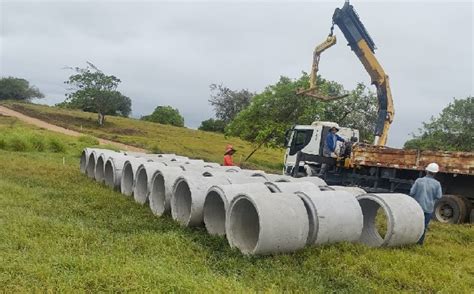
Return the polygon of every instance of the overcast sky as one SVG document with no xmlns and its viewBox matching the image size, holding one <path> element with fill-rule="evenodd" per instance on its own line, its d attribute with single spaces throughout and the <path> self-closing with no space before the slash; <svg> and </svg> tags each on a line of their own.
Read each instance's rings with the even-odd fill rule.
<svg viewBox="0 0 474 294">
<path fill-rule="evenodd" d="M 208 103 L 210 83 L 221 83 L 233 89 L 245 88 L 257 92 L 278 80 L 281 75 L 297 78 L 303 70 L 309 72 L 313 47 L 324 39 L 328 33 L 334 8 L 343 6 L 344 1 L 280 2 L 182 2 L 176 3 L 152 1 L 1 1 L 0 6 L 0 75 L 26 78 L 47 96 L 41 103 L 54 104 L 63 100 L 66 90 L 63 83 L 71 73 L 64 66 L 85 66 L 88 60 L 108 74 L 114 74 L 122 80 L 119 90 L 132 99 L 133 117 L 149 114 L 157 105 L 173 105 L 183 114 L 187 126 L 195 128 L 204 120 L 212 116 L 213 112 Z M 437 113 L 455 97 L 464 98 L 473 94 L 473 41 L 473 2 L 423 1 L 371 2 L 351 1 L 377 46 L 376 56 L 390 77 L 396 113 L 389 138 L 389 146 L 400 147 L 421 124 Z M 343 84 L 346 89 L 351 89 L 359 82 L 370 84 L 369 76 L 348 46 L 341 32 L 335 28 L 339 43 L 324 54 L 320 63 L 320 73 L 326 78 Z"/>
</svg>

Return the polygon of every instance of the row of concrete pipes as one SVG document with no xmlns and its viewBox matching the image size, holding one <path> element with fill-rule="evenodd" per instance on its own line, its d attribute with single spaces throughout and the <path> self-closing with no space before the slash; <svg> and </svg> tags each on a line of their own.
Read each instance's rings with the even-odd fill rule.
<svg viewBox="0 0 474 294">
<path fill-rule="evenodd" d="M 148 203 L 154 215 L 160 216 L 171 213 L 172 218 L 184 226 L 205 226 L 209 234 L 226 236 L 231 247 L 238 248 L 243 254 L 270 254 L 295 251 L 309 245 L 343 242 L 359 242 L 373 247 L 388 246 L 398 246 L 416 243 L 424 231 L 424 214 L 419 204 L 410 197 L 403 194 L 367 194 L 364 190 L 355 187 L 327 186 L 322 179 L 315 177 L 295 178 L 236 167 L 223 167 L 218 164 L 206 162 L 172 154 L 152 154 L 121 152 L 100 149 L 86 148 L 82 153 L 80 164 L 81 172 L 119 191 L 126 196 L 133 196 L 136 202 L 144 205 Z M 376 218 L 379 208 L 385 213 L 387 225 L 385 236 L 381 236 L 376 225 Z"/>
</svg>

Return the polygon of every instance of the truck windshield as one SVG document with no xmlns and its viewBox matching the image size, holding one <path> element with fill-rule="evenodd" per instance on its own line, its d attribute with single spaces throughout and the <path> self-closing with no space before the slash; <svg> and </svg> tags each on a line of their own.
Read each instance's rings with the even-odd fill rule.
<svg viewBox="0 0 474 294">
<path fill-rule="evenodd" d="M 294 130 L 294 133 L 292 138 L 292 142 L 291 142 L 289 155 L 293 155 L 295 154 L 302 149 L 310 142 L 311 138 L 312 138 L 313 130 Z"/>
</svg>

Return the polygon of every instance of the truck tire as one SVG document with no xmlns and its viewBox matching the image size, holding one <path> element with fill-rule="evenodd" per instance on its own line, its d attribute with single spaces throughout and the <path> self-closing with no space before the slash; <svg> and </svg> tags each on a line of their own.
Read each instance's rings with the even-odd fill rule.
<svg viewBox="0 0 474 294">
<path fill-rule="evenodd" d="M 455 195 L 445 195 L 437 201 L 435 205 L 433 218 L 438 221 L 444 223 L 448 223 L 457 224 L 461 223 L 465 220 L 467 207 L 465 202 L 462 197 Z"/>
<path fill-rule="evenodd" d="M 465 217 L 464 222 L 468 223 L 473 221 L 470 220 L 473 218 L 471 218 L 472 212 L 471 214 L 472 208 L 472 204 L 470 200 L 466 197 L 459 196 L 463 199 L 466 208 L 465 213 Z"/>
</svg>

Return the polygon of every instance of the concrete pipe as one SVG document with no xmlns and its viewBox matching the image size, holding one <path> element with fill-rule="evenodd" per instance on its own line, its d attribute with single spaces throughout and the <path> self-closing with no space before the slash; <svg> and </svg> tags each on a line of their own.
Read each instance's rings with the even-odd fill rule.
<svg viewBox="0 0 474 294">
<path fill-rule="evenodd" d="M 138 168 L 142 163 L 151 162 L 147 159 L 141 158 L 131 158 L 126 161 L 125 161 L 122 172 L 120 186 L 121 193 L 127 196 L 131 196 L 133 193 L 135 181 L 135 175 Z"/>
<path fill-rule="evenodd" d="M 361 188 L 357 187 L 345 186 L 335 186 L 331 185 L 333 186 L 328 186 L 334 191 L 346 191 L 350 193 L 355 197 L 361 195 L 366 194 L 367 192 Z"/>
<path fill-rule="evenodd" d="M 126 155 L 121 155 L 119 156 L 114 156 L 107 159 L 104 170 L 104 176 L 105 184 L 110 187 L 116 190 L 120 190 L 120 185 L 122 173 L 123 168 L 125 163 L 130 157 Z"/>
<path fill-rule="evenodd" d="M 325 181 L 324 180 L 320 178 L 315 176 L 313 176 L 309 177 L 293 178 L 292 177 L 292 182 L 311 182 L 319 187 L 320 186 L 325 186 L 327 185 Z"/>
<path fill-rule="evenodd" d="M 166 166 L 163 162 L 146 162 L 139 165 L 135 174 L 135 182 L 133 190 L 133 195 L 135 202 L 140 204 L 144 204 L 148 202 L 148 198 L 151 185 L 152 175 L 158 170 Z"/>
<path fill-rule="evenodd" d="M 307 210 L 309 222 L 309 232 L 307 242 L 308 245 L 315 244 L 323 244 L 347 241 L 348 242 L 355 242 L 360 238 L 363 225 L 363 218 L 361 209 L 357 201 L 353 195 L 345 191 L 314 191 L 312 192 L 297 192 L 296 194 L 301 197 Z"/>
<path fill-rule="evenodd" d="M 184 175 L 185 171 L 179 167 L 175 167 L 165 166 L 167 167 L 160 168 L 155 171 L 151 178 L 151 184 L 149 193 L 149 202 L 151 211 L 156 215 L 160 216 L 170 211 L 170 203 L 173 192 L 173 186 L 177 178 Z"/>
<path fill-rule="evenodd" d="M 98 157 L 96 158 L 96 162 L 94 174 L 94 177 L 96 181 L 101 183 L 104 182 L 104 178 L 105 164 L 108 158 L 111 157 L 122 156 L 122 154 L 118 152 L 106 150 L 102 150 L 100 153 L 96 150 L 96 156 L 98 153 Z"/>
<path fill-rule="evenodd" d="M 252 177 L 248 175 L 239 173 L 240 172 L 228 172 L 220 170 L 213 169 L 211 170 L 207 170 L 203 172 L 202 171 L 202 176 L 206 177 L 210 177 L 221 176 L 225 177 L 233 184 L 255 183 L 265 183 L 266 179 L 262 177 Z"/>
<path fill-rule="evenodd" d="M 307 240 L 309 229 L 308 216 L 303 202 L 296 194 L 282 193 L 275 193 L 269 198 L 267 194 L 251 193 L 246 194 L 240 194 L 233 199 L 230 204 L 226 226 L 226 231 L 228 240 L 231 246 L 239 248 L 242 253 L 251 255 L 256 254 L 269 254 L 285 252 L 291 252 L 303 248 Z"/>
<path fill-rule="evenodd" d="M 230 184 L 229 180 L 223 176 L 204 177 L 201 175 L 187 173 L 177 179 L 173 186 L 173 193 L 171 201 L 171 213 L 173 218 L 181 224 L 185 226 L 199 226 L 203 224 L 203 207 L 207 192 L 211 186 L 221 184 Z"/>
<path fill-rule="evenodd" d="M 311 193 L 320 191 L 319 187 L 316 185 L 310 182 L 267 182 L 265 183 L 269 190 L 274 193 L 286 193 L 307 192 Z"/>
<path fill-rule="evenodd" d="M 213 168 L 217 169 L 221 171 L 230 172 L 240 172 L 243 170 L 240 167 L 236 166 L 223 166 L 217 165 L 219 166 Z"/>
<path fill-rule="evenodd" d="M 392 194 L 370 194 L 360 195 L 356 197 L 362 210 L 364 224 L 362 234 L 358 241 L 372 247 L 389 246 L 398 246 L 416 243 L 424 232 L 424 214 L 422 209 L 418 203 L 410 196 L 403 194 L 394 193 Z M 377 212 L 380 208 L 384 211 L 387 218 L 387 230 L 383 239 L 376 227 L 376 218 Z"/>
<path fill-rule="evenodd" d="M 264 177 L 268 180 L 266 181 L 273 182 L 292 182 L 293 180 L 293 178 L 288 176 L 283 175 L 271 174 L 265 174 Z"/>
<path fill-rule="evenodd" d="M 86 174 L 89 178 L 95 178 L 95 170 L 96 162 L 98 155 L 97 156 L 97 151 L 93 150 L 89 155 L 89 157 L 87 161 Z"/>
<path fill-rule="evenodd" d="M 203 217 L 205 226 L 209 234 L 214 235 L 225 235 L 225 229 L 226 213 L 228 210 L 229 204 L 233 198 L 237 196 L 240 193 L 248 193 L 269 194 L 270 192 L 266 185 L 263 183 L 245 183 L 247 184 L 216 185 L 211 187 L 208 191 L 205 199 L 203 211 Z"/>
</svg>

